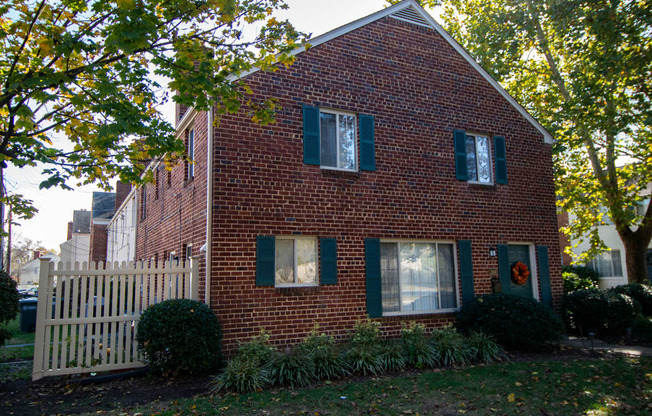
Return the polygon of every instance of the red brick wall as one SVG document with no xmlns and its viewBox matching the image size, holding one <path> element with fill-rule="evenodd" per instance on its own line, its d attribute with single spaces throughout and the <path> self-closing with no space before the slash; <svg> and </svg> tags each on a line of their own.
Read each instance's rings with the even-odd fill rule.
<svg viewBox="0 0 652 416">
<path fill-rule="evenodd" d="M 560 255 L 552 172 L 551 145 L 545 144 L 542 135 L 526 120 L 442 38 L 432 30 L 387 18 L 299 54 L 294 65 L 271 73 L 256 73 L 245 78 L 255 93 L 251 100 L 276 95 L 282 108 L 274 125 L 262 126 L 251 123 L 244 112 L 222 118 L 215 132 L 213 227 L 212 305 L 224 328 L 226 350 L 258 333 L 261 326 L 270 331 L 274 342 L 284 344 L 301 340 L 316 322 L 324 331 L 341 338 L 366 314 L 364 238 L 391 238 L 437 240 L 471 240 L 476 294 L 491 292 L 490 278 L 498 269 L 497 257 L 489 257 L 489 249 L 499 244 L 520 242 L 548 246 L 554 301 L 559 306 L 561 287 Z M 303 164 L 302 129 L 302 103 L 375 116 L 376 172 L 338 173 Z M 310 289 L 282 289 L 255 286 L 256 237 L 260 235 L 300 234 L 338 239 L 338 284 Z M 455 179 L 453 128 L 506 137 L 508 185 L 475 185 Z M 434 314 L 379 319 L 386 334 L 397 335 L 402 320 L 418 320 L 433 328 L 452 321 L 452 314 Z M 161 233 L 148 228 L 139 234 L 139 245 L 152 248 Z M 176 208 L 173 202 L 164 212 L 152 214 L 158 222 Z M 203 212 L 203 204 L 196 204 L 198 215 Z M 201 198 L 198 184 L 195 198 Z"/>
<path fill-rule="evenodd" d="M 136 258 L 146 260 L 157 257 L 161 262 L 172 250 L 183 260 L 183 247 L 192 243 L 192 255 L 200 260 L 200 276 L 204 276 L 205 264 L 205 255 L 199 251 L 206 241 L 206 202 L 207 120 L 206 113 L 198 113 L 190 127 L 195 129 L 195 177 L 186 181 L 183 161 L 178 162 L 171 170 L 171 177 L 168 183 L 168 172 L 162 164 L 153 169 L 158 169 L 158 183 L 145 185 L 147 195 L 145 219 L 142 218 L 142 205 L 141 190 L 138 191 L 139 202 L 136 253 Z M 204 283 L 203 279 L 200 283 L 200 298 L 203 298 L 203 287 Z"/>
<path fill-rule="evenodd" d="M 571 246 L 570 241 L 567 235 L 561 231 L 559 231 L 559 239 L 560 249 L 562 257 L 562 264 L 566 266 L 571 264 L 572 260 L 571 256 L 564 252 L 565 248 Z M 563 227 L 567 227 L 569 224 L 569 216 L 567 212 L 562 212 L 558 214 L 558 226 L 560 230 Z"/>
<path fill-rule="evenodd" d="M 131 190 L 131 184 L 118 181 L 116 185 L 116 191 L 115 210 L 117 211 L 126 198 L 129 194 Z"/>
<path fill-rule="evenodd" d="M 107 225 L 99 224 L 91 224 L 90 243 L 89 260 L 95 262 L 106 262 L 107 248 Z"/>
</svg>

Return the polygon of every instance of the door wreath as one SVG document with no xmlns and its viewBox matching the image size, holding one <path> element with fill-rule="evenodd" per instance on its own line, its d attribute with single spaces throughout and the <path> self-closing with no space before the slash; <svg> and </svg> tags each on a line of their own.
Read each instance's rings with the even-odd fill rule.
<svg viewBox="0 0 652 416">
<path fill-rule="evenodd" d="M 511 269 L 512 280 L 515 284 L 522 285 L 526 283 L 530 275 L 530 272 L 527 266 L 523 263 L 519 261 L 514 264 Z"/>
</svg>

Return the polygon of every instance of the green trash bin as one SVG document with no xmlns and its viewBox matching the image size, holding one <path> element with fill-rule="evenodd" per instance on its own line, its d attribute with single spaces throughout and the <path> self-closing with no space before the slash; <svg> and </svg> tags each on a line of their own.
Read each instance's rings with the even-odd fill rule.
<svg viewBox="0 0 652 416">
<path fill-rule="evenodd" d="M 38 298 L 27 298 L 19 301 L 20 307 L 20 328 L 21 332 L 34 332 L 36 327 L 37 308 Z"/>
</svg>

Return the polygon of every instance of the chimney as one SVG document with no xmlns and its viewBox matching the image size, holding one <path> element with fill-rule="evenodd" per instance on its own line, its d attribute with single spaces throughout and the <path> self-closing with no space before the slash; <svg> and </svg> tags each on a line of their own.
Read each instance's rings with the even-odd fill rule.
<svg viewBox="0 0 652 416">
<path fill-rule="evenodd" d="M 115 211 L 117 211 L 126 198 L 129 194 L 131 190 L 131 184 L 125 183 L 118 181 L 116 185 Z"/>
<path fill-rule="evenodd" d="M 40 258 L 41 256 L 41 252 L 36 250 L 34 251 L 33 252 L 33 260 L 36 260 Z"/>
<path fill-rule="evenodd" d="M 66 241 L 72 239 L 73 226 L 73 222 L 71 221 L 72 222 L 68 222 L 67 231 L 67 236 Z"/>
</svg>

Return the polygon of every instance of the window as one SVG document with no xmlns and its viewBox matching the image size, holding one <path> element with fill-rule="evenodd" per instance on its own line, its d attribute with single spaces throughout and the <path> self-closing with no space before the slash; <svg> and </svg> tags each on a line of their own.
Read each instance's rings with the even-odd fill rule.
<svg viewBox="0 0 652 416">
<path fill-rule="evenodd" d="M 380 269 L 382 293 L 382 309 L 383 315 L 397 314 L 414 312 L 424 313 L 447 309 L 452 309 L 457 307 L 454 258 L 454 245 L 450 243 L 399 242 L 380 242 Z"/>
<path fill-rule="evenodd" d="M 355 170 L 357 162 L 356 151 L 356 117 L 353 115 L 331 112 L 326 112 L 322 111 L 320 114 L 320 153 L 321 166 L 351 170 Z"/>
<path fill-rule="evenodd" d="M 186 155 L 187 157 L 185 162 L 186 176 L 185 180 L 191 180 L 194 176 L 194 149 L 195 145 L 194 140 L 194 129 L 192 129 L 187 132 L 186 137 Z"/>
<path fill-rule="evenodd" d="M 492 176 L 492 163 L 490 139 L 485 135 L 468 134 L 463 131 L 454 130 L 455 166 L 457 179 L 476 183 L 487 184 L 494 184 L 494 179 Z M 505 138 L 496 135 L 493 140 L 494 146 L 495 170 L 495 183 L 500 184 L 507 184 L 507 172 Z"/>
<path fill-rule="evenodd" d="M 597 272 L 599 277 L 622 277 L 622 267 L 620 251 L 618 250 L 611 250 L 611 251 L 602 253 L 598 255 L 588 263 L 588 267 Z"/>
<path fill-rule="evenodd" d="M 489 138 L 481 136 L 466 135 L 466 157 L 468 180 L 471 181 L 483 183 L 492 183 L 491 172 L 491 162 L 489 144 Z"/>
<path fill-rule="evenodd" d="M 275 282 L 276 286 L 302 285 L 307 286 L 317 285 L 317 240 L 314 238 L 282 238 L 280 237 L 276 239 L 275 252 Z"/>
<path fill-rule="evenodd" d="M 146 217 L 147 199 L 146 186 L 141 187 L 141 219 L 145 219 Z"/>
<path fill-rule="evenodd" d="M 192 255 L 192 246 L 191 244 L 187 244 L 185 248 L 185 260 L 189 260 Z"/>
<path fill-rule="evenodd" d="M 331 110 L 325 110 L 315 107 L 303 106 L 304 159 L 304 164 L 318 165 L 324 168 L 352 171 L 356 171 L 358 167 L 362 170 L 375 171 L 375 144 L 374 121 L 373 115 L 355 114 Z"/>
</svg>

